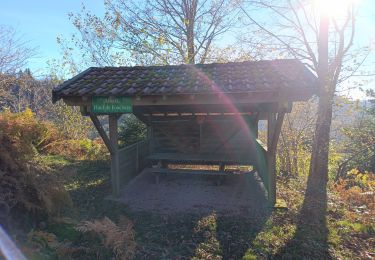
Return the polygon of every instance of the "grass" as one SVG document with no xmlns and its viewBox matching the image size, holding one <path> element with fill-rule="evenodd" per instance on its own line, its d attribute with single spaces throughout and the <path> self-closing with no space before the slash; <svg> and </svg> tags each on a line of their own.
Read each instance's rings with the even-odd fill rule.
<svg viewBox="0 0 375 260">
<path fill-rule="evenodd" d="M 60 245 L 64 245 L 65 250 L 78 250 L 74 258 L 85 259 L 95 258 L 93 253 L 84 253 L 77 248 L 97 248 L 98 254 L 105 258 L 111 258 L 111 252 L 100 247 L 100 241 L 80 232 L 75 229 L 77 224 L 85 220 L 101 219 L 106 216 L 117 224 L 123 215 L 130 219 L 134 225 L 136 245 L 135 259 L 263 259 L 284 258 L 297 259 L 301 258 L 301 251 L 292 246 L 296 241 L 308 249 L 309 255 L 304 255 L 305 259 L 323 258 L 318 254 L 310 253 L 327 246 L 328 250 L 324 258 L 358 259 L 375 256 L 371 251 L 374 246 L 374 226 L 370 223 L 362 223 L 360 214 L 356 215 L 357 221 L 353 222 L 352 218 L 347 217 L 347 207 L 343 206 L 334 198 L 330 198 L 326 215 L 328 233 L 325 245 L 320 244 L 322 240 L 313 238 L 320 235 L 309 233 L 311 229 L 299 229 L 303 236 L 296 237 L 296 230 L 301 223 L 298 216 L 304 198 L 305 178 L 293 179 L 287 182 L 279 181 L 278 195 L 282 202 L 280 208 L 274 210 L 268 215 L 257 218 L 221 216 L 213 212 L 207 215 L 182 215 L 168 216 L 158 215 L 151 212 L 135 213 L 129 212 L 126 206 L 106 199 L 110 193 L 109 174 L 109 166 L 107 161 L 74 161 L 55 156 L 40 158 L 57 174 L 64 180 L 65 187 L 69 190 L 74 206 L 66 211 L 57 219 L 49 223 L 42 231 L 48 234 L 53 234 Z M 34 250 L 33 254 L 43 258 L 41 252 L 50 257 L 62 257 L 56 248 L 44 245 L 45 249 Z M 305 241 L 303 237 L 311 239 Z"/>
</svg>

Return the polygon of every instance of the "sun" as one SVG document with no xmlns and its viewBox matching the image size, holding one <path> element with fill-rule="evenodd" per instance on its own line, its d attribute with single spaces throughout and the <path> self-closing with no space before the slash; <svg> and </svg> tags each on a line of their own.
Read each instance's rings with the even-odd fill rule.
<svg viewBox="0 0 375 260">
<path fill-rule="evenodd" d="M 347 14 L 348 10 L 348 8 L 352 8 L 350 7 L 357 4 L 361 0 L 313 0 L 313 3 L 318 12 L 333 18 L 338 18 Z"/>
</svg>

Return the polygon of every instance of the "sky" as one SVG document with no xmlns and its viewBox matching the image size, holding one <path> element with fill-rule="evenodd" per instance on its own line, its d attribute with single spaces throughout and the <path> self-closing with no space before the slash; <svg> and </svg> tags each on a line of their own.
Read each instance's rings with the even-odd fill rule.
<svg viewBox="0 0 375 260">
<path fill-rule="evenodd" d="M 74 32 L 74 28 L 68 17 L 69 12 L 77 12 L 81 9 L 82 3 L 95 13 L 103 13 L 104 9 L 103 0 L 0 0 L 0 24 L 10 26 L 16 29 L 19 34 L 27 41 L 29 46 L 37 48 L 37 56 L 29 62 L 29 66 L 32 71 L 37 74 L 43 72 L 47 66 L 46 62 L 51 59 L 60 57 L 59 47 L 56 40 L 57 36 L 61 35 L 67 37 Z"/>
<path fill-rule="evenodd" d="M 37 48 L 37 56 L 30 61 L 28 66 L 36 76 L 45 74 L 47 70 L 47 61 L 61 56 L 56 39 L 60 35 L 64 38 L 69 38 L 70 35 L 75 32 L 73 26 L 69 20 L 68 16 L 69 12 L 79 12 L 83 3 L 92 13 L 102 15 L 104 12 L 104 0 L 8 0 L 0 0 L 0 25 L 7 25 L 15 28 L 22 37 L 28 41 L 29 46 Z M 356 0 L 360 4 L 361 14 L 358 18 L 358 37 L 361 42 L 375 41 L 375 0 Z M 368 63 L 375 68 L 375 58 L 371 58 Z M 351 95 L 357 96 L 360 94 L 352 92 Z M 375 86 L 373 84 L 366 88 Z"/>
</svg>

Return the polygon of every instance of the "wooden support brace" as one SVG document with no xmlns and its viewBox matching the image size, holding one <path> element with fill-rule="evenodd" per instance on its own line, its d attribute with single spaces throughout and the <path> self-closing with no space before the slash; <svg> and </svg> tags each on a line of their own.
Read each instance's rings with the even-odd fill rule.
<svg viewBox="0 0 375 260">
<path fill-rule="evenodd" d="M 114 150 L 114 149 L 109 138 L 108 138 L 107 134 L 103 128 L 99 120 L 95 114 L 91 113 L 89 113 L 89 115 L 93 123 L 99 134 L 103 140 L 106 146 L 110 153 L 111 154 L 113 154 Z"/>
</svg>

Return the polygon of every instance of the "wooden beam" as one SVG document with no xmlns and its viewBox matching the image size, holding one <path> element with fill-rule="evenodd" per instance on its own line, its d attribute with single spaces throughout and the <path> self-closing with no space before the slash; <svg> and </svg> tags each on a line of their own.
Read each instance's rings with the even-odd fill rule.
<svg viewBox="0 0 375 260">
<path fill-rule="evenodd" d="M 133 107 L 133 113 L 137 115 L 138 114 L 168 113 L 240 113 L 253 112 L 251 113 L 260 112 L 275 112 L 284 111 L 284 108 L 280 108 L 277 103 L 246 104 L 239 104 L 228 106 L 228 104 L 206 104 L 188 105 L 182 103 L 178 105 L 138 105 Z"/>
<path fill-rule="evenodd" d="M 257 112 L 254 119 L 251 121 L 253 121 L 254 133 L 255 137 L 258 138 L 259 134 L 259 128 L 258 130 L 259 126 L 258 125 L 260 117 L 260 112 Z"/>
<path fill-rule="evenodd" d="M 111 143 L 109 138 L 108 138 L 107 134 L 103 128 L 98 118 L 95 114 L 91 113 L 89 113 L 89 115 L 93 123 L 99 134 L 103 140 L 106 146 L 110 153 L 111 154 L 113 154 L 114 150 L 114 149 Z"/>
<path fill-rule="evenodd" d="M 113 196 L 117 198 L 120 194 L 120 172 L 119 165 L 118 138 L 118 115 L 114 114 L 110 114 L 112 115 L 109 115 L 109 131 L 110 141 L 112 146 L 113 152 L 111 155 L 111 179 Z"/>
<path fill-rule="evenodd" d="M 270 150 L 270 146 L 272 145 L 273 135 L 274 137 L 274 132 L 276 124 L 276 114 L 271 112 L 267 114 L 269 115 L 268 116 L 267 121 L 268 119 L 267 126 L 267 148 L 268 153 Z"/>
<path fill-rule="evenodd" d="M 276 159 L 277 145 L 282 126 L 283 120 L 284 120 L 285 112 L 281 112 L 277 114 L 277 119 L 275 113 L 269 113 L 268 120 L 268 128 L 267 151 L 267 156 L 268 178 L 268 197 L 269 201 L 273 206 L 276 202 Z"/>
<path fill-rule="evenodd" d="M 268 148 L 271 154 L 276 154 L 277 145 L 283 122 L 285 114 L 284 112 L 280 112 L 282 113 L 278 113 L 276 121 L 274 128 L 271 144 L 272 145 Z"/>
<path fill-rule="evenodd" d="M 268 180 L 268 185 L 267 189 L 268 193 L 268 197 L 269 203 L 273 206 L 276 202 L 276 157 L 274 153 L 272 153 L 271 149 L 273 139 L 275 134 L 276 122 L 276 114 L 274 113 L 270 113 L 268 114 L 267 135 L 267 158 Z"/>
<path fill-rule="evenodd" d="M 167 99 L 163 99 L 163 95 L 145 96 L 140 100 L 133 100 L 133 106 L 148 105 L 179 105 L 183 104 L 188 105 L 211 104 L 220 104 L 229 106 L 232 104 L 247 104 L 271 103 L 288 102 L 308 100 L 312 96 L 313 92 L 310 88 L 302 88 L 297 90 L 293 89 L 293 91 L 285 90 L 281 92 L 279 91 L 256 91 L 240 93 L 221 93 L 222 98 L 218 98 L 217 94 L 207 93 L 195 94 L 194 100 L 191 98 L 191 94 L 181 94 L 169 95 Z"/>
<path fill-rule="evenodd" d="M 202 93 L 198 94 L 190 93 L 185 93 L 168 95 L 168 98 L 163 98 L 163 95 L 154 95 L 142 96 L 142 98 L 134 96 L 132 98 L 133 106 L 144 106 L 175 105 L 195 105 L 218 104 L 226 106 L 236 104 L 247 104 L 278 103 L 308 100 L 314 94 L 315 90 L 311 88 L 298 88 L 300 89 L 284 90 L 281 92 L 277 90 L 265 91 L 256 91 L 232 93 L 222 93 L 222 98 L 218 98 L 216 93 Z M 73 106 L 77 106 L 86 105 L 89 111 L 91 107 L 91 96 L 63 96 L 63 99 L 66 104 Z M 194 98 L 191 98 L 193 94 Z"/>
</svg>

